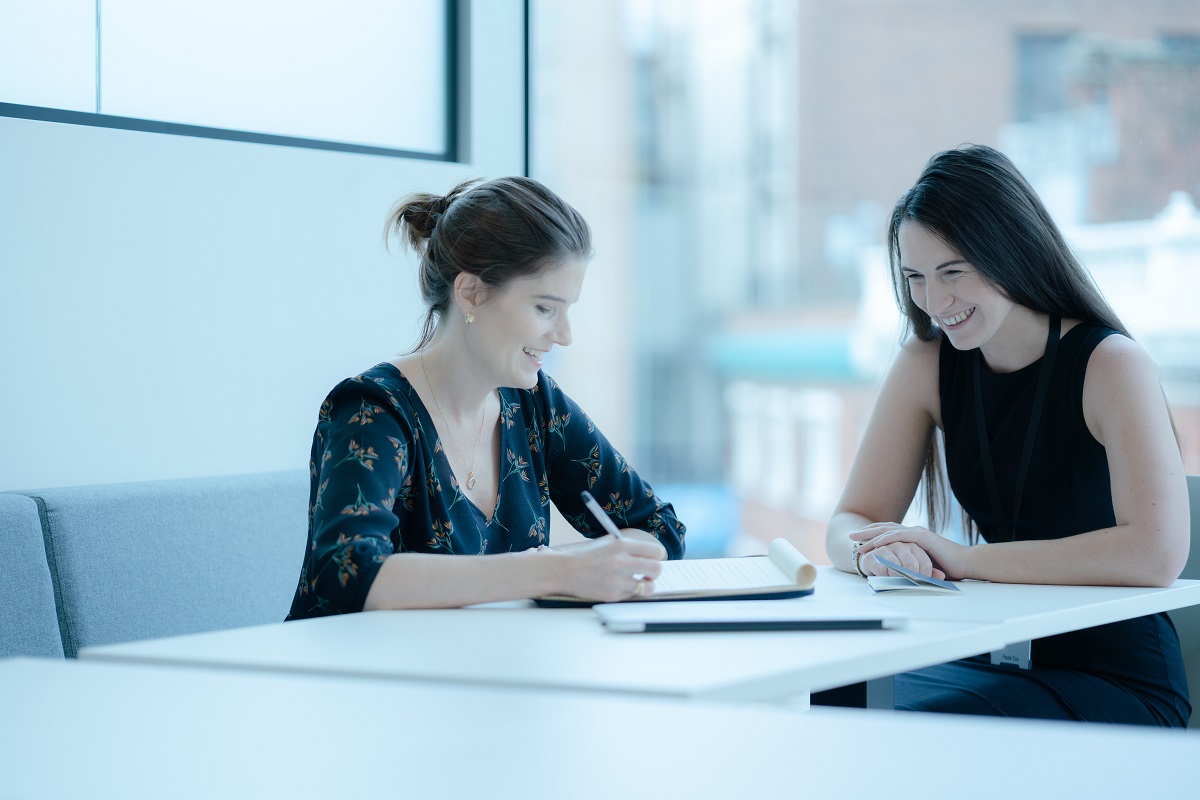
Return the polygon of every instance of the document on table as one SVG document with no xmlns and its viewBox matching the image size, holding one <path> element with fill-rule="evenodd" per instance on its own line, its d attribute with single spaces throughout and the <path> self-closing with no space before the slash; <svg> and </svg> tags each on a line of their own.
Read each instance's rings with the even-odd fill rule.
<svg viewBox="0 0 1200 800">
<path fill-rule="evenodd" d="M 817 573 L 815 566 L 788 541 L 780 538 L 769 543 L 767 555 L 669 561 L 663 563 L 661 573 L 654 581 L 653 595 L 643 598 L 632 598 L 626 602 L 642 603 L 669 600 L 746 599 L 779 599 L 799 597 L 812 593 Z M 576 598 L 561 596 L 533 598 L 538 606 L 549 607 L 593 604 Z"/>
<path fill-rule="evenodd" d="M 664 570 L 655 581 L 655 593 L 660 596 L 672 593 L 727 589 L 750 590 L 793 585 L 806 589 L 815 579 L 815 568 L 812 576 L 807 576 L 802 564 L 795 558 L 788 559 L 785 553 L 778 562 L 769 556 L 683 560 L 663 563 Z M 792 552 L 801 559 L 799 552 L 792 548 Z"/>
<path fill-rule="evenodd" d="M 898 576 L 871 576 L 866 580 L 874 593 L 928 594 L 961 595 L 961 590 L 951 582 L 916 572 L 879 556 L 870 554 L 882 565 L 902 574 Z"/>
</svg>

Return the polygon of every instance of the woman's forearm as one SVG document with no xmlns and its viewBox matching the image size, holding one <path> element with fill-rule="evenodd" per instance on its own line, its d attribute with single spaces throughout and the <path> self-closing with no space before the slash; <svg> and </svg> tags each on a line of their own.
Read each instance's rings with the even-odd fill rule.
<svg viewBox="0 0 1200 800">
<path fill-rule="evenodd" d="M 363 610 L 419 608 L 448 608 L 480 603 L 519 599 L 563 592 L 561 566 L 555 562 L 561 557 L 549 551 L 528 550 L 523 552 L 480 556 L 446 555 L 411 553 L 394 554 L 388 557 L 380 568 L 367 595 Z"/>
<path fill-rule="evenodd" d="M 442 608 L 551 595 L 570 595 L 603 602 L 613 602 L 628 598 L 644 580 L 651 584 L 643 590 L 653 592 L 652 580 L 658 576 L 665 551 L 661 544 L 644 532 L 626 531 L 624 538 L 602 537 L 562 550 L 547 548 L 480 556 L 405 553 L 389 555 L 376 574 L 364 603 L 364 610 L 418 608 Z"/>
<path fill-rule="evenodd" d="M 1177 578 L 1187 556 L 1186 532 L 1180 524 L 1161 530 L 1127 524 L 1054 539 L 1037 539 L 966 546 L 953 542 L 923 528 L 877 525 L 854 537 L 863 541 L 861 553 L 867 554 L 904 543 L 917 546 L 931 559 L 932 565 L 954 580 L 973 579 L 1007 583 L 1133 586 L 1168 586 Z"/>
<path fill-rule="evenodd" d="M 843 571 L 851 573 L 856 573 L 852 561 L 852 542 L 849 538 L 849 534 L 862 528 L 873 521 L 855 512 L 842 511 L 834 514 L 827 527 L 826 542 L 826 551 L 834 566 Z"/>
<path fill-rule="evenodd" d="M 1177 578 L 1186 555 L 1186 541 L 1183 553 L 1166 545 L 1161 537 L 1146 535 L 1126 524 L 1064 538 L 977 545 L 968 549 L 966 577 L 999 582 L 1078 585 L 1168 586 Z"/>
</svg>

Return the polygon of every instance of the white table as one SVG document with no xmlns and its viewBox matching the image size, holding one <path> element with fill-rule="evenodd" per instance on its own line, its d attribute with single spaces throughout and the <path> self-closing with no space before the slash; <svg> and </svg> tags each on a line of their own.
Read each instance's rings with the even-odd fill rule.
<svg viewBox="0 0 1200 800">
<path fill-rule="evenodd" d="M 988 651 L 1003 645 L 999 627 L 989 623 L 916 620 L 902 630 L 637 634 L 607 633 L 589 609 L 470 608 L 445 610 L 371 612 L 82 649 L 83 659 L 267 670 L 326 675 L 389 678 L 580 691 L 594 691 L 738 701 L 790 701 L 806 705 L 809 692 L 860 682 Z M 845 602 L 831 595 L 780 601 L 812 604 Z"/>
<path fill-rule="evenodd" d="M 960 595 L 913 595 L 895 594 L 873 595 L 863 578 L 824 565 L 819 567 L 818 588 L 826 598 L 851 600 L 869 594 L 886 608 L 918 619 L 961 622 L 974 621 L 999 625 L 1004 643 L 993 651 L 1006 653 L 1005 664 L 1017 653 L 1028 659 L 1031 640 L 1156 613 L 1200 604 L 1200 580 L 1178 580 L 1168 588 L 1010 584 L 975 581 L 959 581 Z M 891 707 L 895 689 L 891 677 L 868 681 L 868 706 L 880 708 Z"/>
<path fill-rule="evenodd" d="M 957 582 L 962 595 L 878 595 L 873 598 L 885 607 L 921 619 L 947 621 L 977 621 L 1001 624 L 1006 645 L 1194 605 L 1200 605 L 1200 580 L 1178 580 L 1169 588 L 1008 584 L 974 581 Z M 826 597 L 857 598 L 872 594 L 864 579 L 826 566 L 818 568 L 817 592 Z"/>
<path fill-rule="evenodd" d="M 880 791 L 900 800 L 962 794 L 983 800 L 1020 796 L 1193 798 L 1200 775 L 1200 738 L 1175 732 L 1128 727 L 819 709 L 803 715 L 774 707 L 370 680 L 49 660 L 0 660 L 0 795 L 9 800 L 73 798 L 281 798 L 285 797 L 508 798 L 830 798 Z"/>
<path fill-rule="evenodd" d="M 863 579 L 824 566 L 820 572 L 815 596 L 785 602 L 839 606 L 846 603 L 875 604 L 913 616 L 907 630 L 774 633 L 608 634 L 587 609 L 481 608 L 429 611 L 377 612 L 82 649 L 81 658 L 495 685 L 746 701 L 788 701 L 804 706 L 811 692 L 867 681 L 870 707 L 891 707 L 893 674 L 1005 648 L 1020 641 L 1200 603 L 1200 581 L 1179 581 L 1169 589 L 1049 586 L 962 582 L 962 596 L 872 596 Z"/>
</svg>

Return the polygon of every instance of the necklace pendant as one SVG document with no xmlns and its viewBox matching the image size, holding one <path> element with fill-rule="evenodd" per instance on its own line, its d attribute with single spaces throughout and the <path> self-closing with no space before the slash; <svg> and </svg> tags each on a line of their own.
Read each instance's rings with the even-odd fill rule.
<svg viewBox="0 0 1200 800">
<path fill-rule="evenodd" d="M 475 487 L 477 482 L 474 477 L 473 472 L 469 472 L 466 483 L 468 490 L 473 490 Z"/>
</svg>

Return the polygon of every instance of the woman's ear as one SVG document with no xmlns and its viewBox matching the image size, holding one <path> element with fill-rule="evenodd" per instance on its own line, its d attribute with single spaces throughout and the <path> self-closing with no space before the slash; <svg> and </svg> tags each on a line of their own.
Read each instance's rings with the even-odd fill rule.
<svg viewBox="0 0 1200 800">
<path fill-rule="evenodd" d="M 473 316 L 478 307 L 485 302 L 487 294 L 487 287 L 478 276 L 465 272 L 460 272 L 456 277 L 454 283 L 454 300 L 460 311 L 464 316 Z"/>
</svg>

